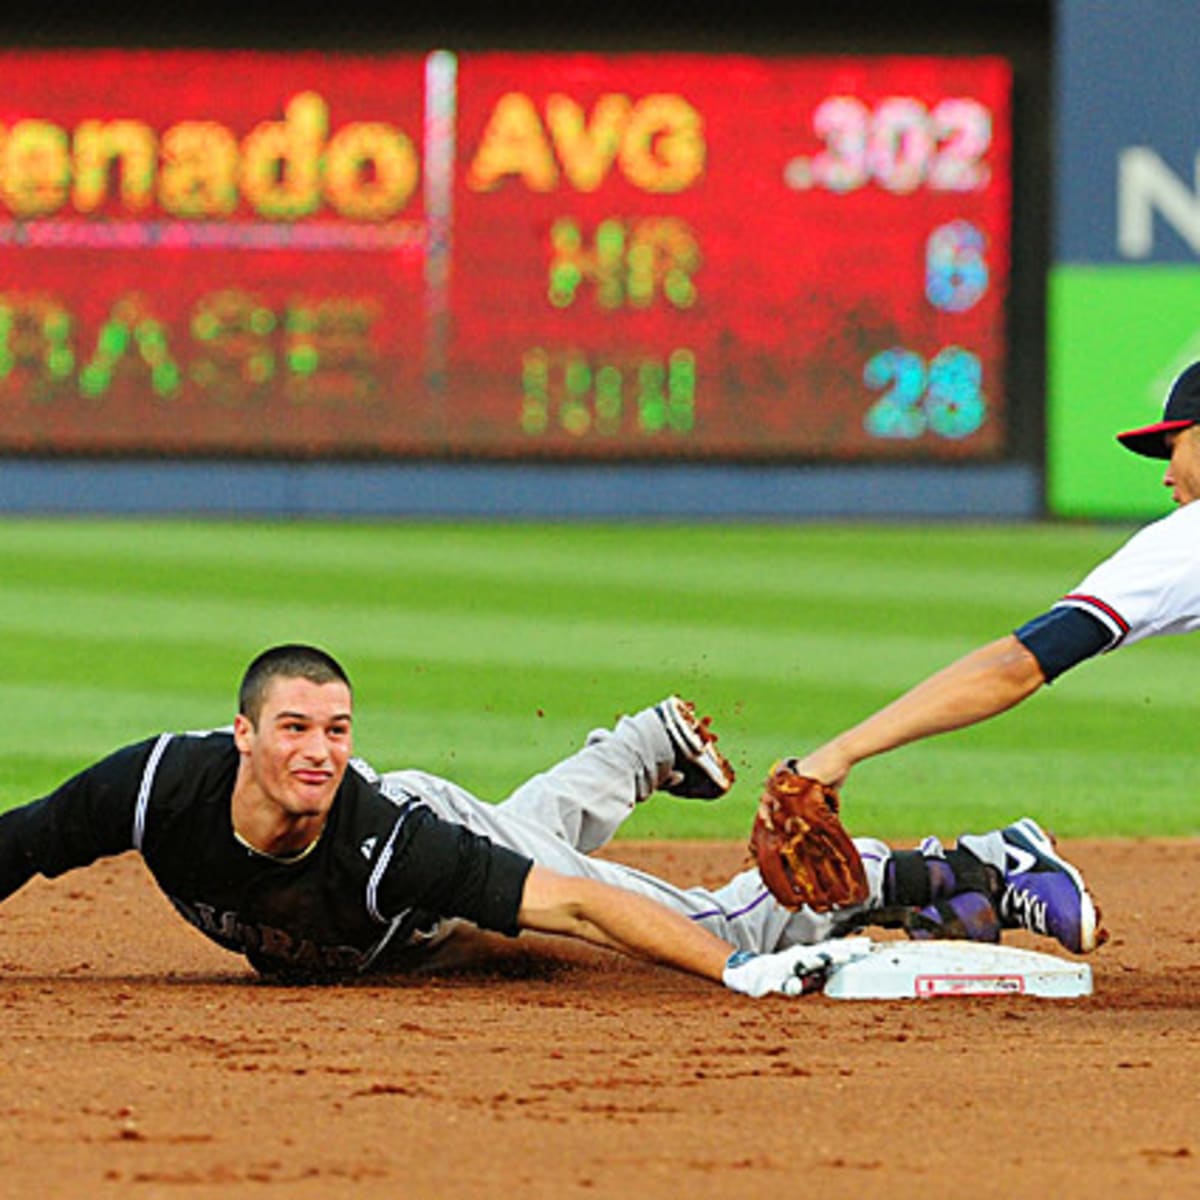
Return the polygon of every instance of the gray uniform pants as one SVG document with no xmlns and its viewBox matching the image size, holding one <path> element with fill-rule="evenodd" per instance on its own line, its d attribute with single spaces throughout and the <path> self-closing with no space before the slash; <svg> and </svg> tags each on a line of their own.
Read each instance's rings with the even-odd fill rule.
<svg viewBox="0 0 1200 1200">
<path fill-rule="evenodd" d="M 767 953 L 797 943 L 809 944 L 829 937 L 833 919 L 806 909 L 792 913 L 773 900 L 756 869 L 742 871 L 720 888 L 681 887 L 634 868 L 588 855 L 606 844 L 637 803 L 646 799 L 670 777 L 674 756 L 670 741 L 653 708 L 621 719 L 613 730 L 594 730 L 580 751 L 526 782 L 500 804 L 485 803 L 454 783 L 420 771 L 402 770 L 382 776 L 383 791 L 399 798 L 406 793 L 419 795 L 441 818 L 458 823 L 561 874 L 591 878 L 647 896 L 695 920 L 740 949 Z M 885 843 L 868 838 L 855 839 L 863 858 L 871 890 L 870 908 L 880 904 L 884 863 L 890 852 Z"/>
</svg>

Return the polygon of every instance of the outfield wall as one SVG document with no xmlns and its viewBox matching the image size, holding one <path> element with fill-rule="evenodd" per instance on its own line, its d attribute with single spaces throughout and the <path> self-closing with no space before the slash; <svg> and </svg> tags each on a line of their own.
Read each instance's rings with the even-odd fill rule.
<svg viewBox="0 0 1200 1200">
<path fill-rule="evenodd" d="M 681 465 L 484 465 L 435 463 L 255 463 L 12 461 L 0 464 L 0 511 L 27 514 L 197 514 L 278 517 L 376 517 L 465 518 L 485 516 L 519 519 L 796 519 L 841 517 L 955 519 L 1025 518 L 1039 510 L 1041 482 L 1036 472 L 1020 465 L 970 468 L 712 467 Z"/>
<path fill-rule="evenodd" d="M 1054 261 L 1049 278 L 1048 343 L 1047 503 L 1054 515 L 1117 518 L 1156 516 L 1169 509 L 1169 497 L 1161 486 L 1162 468 L 1119 447 L 1113 433 L 1159 419 L 1169 383 L 1184 366 L 1200 357 L 1200 224 L 1200 79 L 1195 54 L 1200 41 L 1200 7 L 1189 0 L 1124 0 L 1120 3 L 1060 0 L 1056 35 L 1057 203 Z"/>
</svg>

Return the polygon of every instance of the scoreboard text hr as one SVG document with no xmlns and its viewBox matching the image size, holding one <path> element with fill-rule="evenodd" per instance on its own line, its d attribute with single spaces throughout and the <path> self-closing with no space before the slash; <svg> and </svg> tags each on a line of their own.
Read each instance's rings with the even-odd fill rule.
<svg viewBox="0 0 1200 1200">
<path fill-rule="evenodd" d="M 1004 309 L 1009 253 L 1009 67 L 994 58 L 778 59 L 689 55 L 483 54 L 375 57 L 181 52 L 1 54 L 0 156 L 0 448 L 11 450 L 609 457 L 991 458 L 1005 452 Z"/>
</svg>

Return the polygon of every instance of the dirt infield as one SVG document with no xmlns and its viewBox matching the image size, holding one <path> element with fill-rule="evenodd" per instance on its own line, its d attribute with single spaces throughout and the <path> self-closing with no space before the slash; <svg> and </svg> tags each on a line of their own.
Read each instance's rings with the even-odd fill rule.
<svg viewBox="0 0 1200 1200">
<path fill-rule="evenodd" d="M 1200 841 L 1066 842 L 1099 893 L 1114 940 L 1092 957 L 1096 994 L 1084 1000 L 946 999 L 886 1003 L 740 998 L 706 983 L 597 952 L 523 938 L 480 968 L 420 980 L 322 989 L 267 986 L 176 918 L 134 857 L 126 857 L 53 882 L 35 881 L 0 910 L 0 1194 L 4 1197 L 432 1197 L 474 1198 L 858 1196 L 1200 1196 L 1200 946 L 1190 887 L 1200 876 Z M 728 844 L 623 844 L 616 856 L 679 880 L 719 882 L 740 862 L 740 847 Z M 1022 934 L 1013 944 L 1053 948 Z"/>
</svg>

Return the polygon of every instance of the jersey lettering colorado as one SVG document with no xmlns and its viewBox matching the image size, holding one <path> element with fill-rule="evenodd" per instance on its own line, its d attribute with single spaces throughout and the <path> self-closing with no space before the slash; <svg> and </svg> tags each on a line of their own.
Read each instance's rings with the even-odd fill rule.
<svg viewBox="0 0 1200 1200">
<path fill-rule="evenodd" d="M 1193 502 L 1141 530 L 1108 559 L 1099 565 L 1070 593 L 1055 606 L 1071 606 L 1086 611 L 1102 623 L 1111 635 L 1107 650 L 1155 636 L 1187 633 L 1200 629 L 1200 502 Z"/>
<path fill-rule="evenodd" d="M 0 816 L 0 900 L 38 873 L 51 877 L 109 855 L 135 848 L 177 911 L 214 942 L 245 955 L 261 972 L 316 977 L 387 967 L 389 954 L 440 918 L 459 917 L 512 936 L 517 932 L 517 913 L 530 861 L 458 825 L 441 820 L 413 793 L 393 799 L 382 794 L 371 769 L 356 763 L 346 773 L 321 836 L 311 853 L 289 863 L 258 854 L 236 841 L 230 818 L 230 802 L 239 760 L 230 732 L 163 736 L 125 748 L 73 778 L 45 798 Z"/>
</svg>

